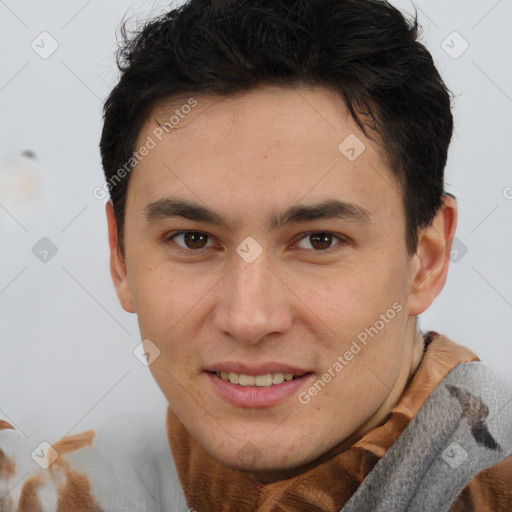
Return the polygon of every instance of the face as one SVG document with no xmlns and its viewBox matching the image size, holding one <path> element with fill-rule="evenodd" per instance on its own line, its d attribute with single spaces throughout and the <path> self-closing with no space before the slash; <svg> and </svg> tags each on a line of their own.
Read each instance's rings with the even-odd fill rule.
<svg viewBox="0 0 512 512">
<path fill-rule="evenodd" d="M 338 451 L 356 434 L 363 431 L 390 412 L 407 380 L 413 359 L 414 315 L 426 308 L 413 303 L 411 292 L 421 265 L 420 258 L 408 256 L 405 243 L 405 218 L 400 187 L 387 166 L 381 149 L 358 129 L 337 92 L 321 87 L 296 88 L 267 87 L 223 99 L 212 96 L 196 96 L 194 108 L 180 108 L 188 99 L 157 107 L 139 135 L 137 147 L 152 146 L 131 172 L 126 204 L 124 260 L 113 250 L 114 282 L 124 309 L 137 313 L 142 339 L 160 353 L 148 367 L 178 417 L 209 454 L 232 468 L 249 472 L 257 478 L 280 478 Z M 179 121 L 167 135 L 161 128 L 177 108 L 180 112 Z M 111 237 L 115 237 L 115 221 L 110 210 L 109 225 Z"/>
</svg>

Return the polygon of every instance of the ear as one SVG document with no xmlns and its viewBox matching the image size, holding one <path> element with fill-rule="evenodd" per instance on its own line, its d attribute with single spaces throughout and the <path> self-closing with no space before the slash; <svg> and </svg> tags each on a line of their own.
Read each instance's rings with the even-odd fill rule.
<svg viewBox="0 0 512 512">
<path fill-rule="evenodd" d="M 118 241 L 118 232 L 116 219 L 113 206 L 112 199 L 106 202 L 106 210 L 108 229 L 110 252 L 110 272 L 117 295 L 124 310 L 131 313 L 136 313 L 135 309 L 130 285 L 128 280 L 125 260 L 120 251 Z"/>
<path fill-rule="evenodd" d="M 450 259 L 451 248 L 457 222 L 457 203 L 453 196 L 445 194 L 443 198 L 443 205 L 438 211 L 431 224 L 420 233 L 417 250 L 413 258 L 411 269 L 411 285 L 407 305 L 409 315 L 418 315 L 425 311 L 432 303 L 444 286 L 447 276 Z"/>
</svg>

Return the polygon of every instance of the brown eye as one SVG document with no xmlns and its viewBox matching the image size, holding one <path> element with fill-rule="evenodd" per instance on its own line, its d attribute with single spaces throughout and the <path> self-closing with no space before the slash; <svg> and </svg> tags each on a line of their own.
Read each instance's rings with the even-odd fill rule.
<svg viewBox="0 0 512 512">
<path fill-rule="evenodd" d="M 301 239 L 297 245 L 297 247 L 304 248 L 308 249 L 309 247 L 302 246 L 298 245 L 305 241 L 309 243 L 311 247 L 317 251 L 315 252 L 325 251 L 332 248 L 331 244 L 336 239 L 340 241 L 342 246 L 345 241 L 341 238 L 337 236 L 330 232 L 312 232 L 307 234 Z"/>
<path fill-rule="evenodd" d="M 203 249 L 205 247 L 209 237 L 204 233 L 196 231 L 179 231 L 167 237 L 166 236 L 166 240 L 173 240 L 178 245 L 184 249 L 195 250 Z M 185 245 L 184 246 L 176 242 L 177 239 L 182 239 Z"/>
</svg>

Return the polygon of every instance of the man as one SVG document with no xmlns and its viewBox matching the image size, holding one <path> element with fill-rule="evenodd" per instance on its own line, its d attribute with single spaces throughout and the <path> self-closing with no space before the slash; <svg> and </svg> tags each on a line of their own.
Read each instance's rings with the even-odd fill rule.
<svg viewBox="0 0 512 512">
<path fill-rule="evenodd" d="M 127 39 L 120 53 L 121 78 L 106 102 L 101 151 L 110 200 L 106 205 L 113 280 L 122 308 L 137 315 L 149 368 L 169 403 L 166 428 L 167 448 L 143 436 L 148 447 L 129 458 L 122 447 L 140 443 L 140 438 L 109 452 L 111 473 L 102 464 L 111 438 L 90 431 L 59 441 L 53 448 L 60 455 L 45 474 L 27 480 L 19 493 L 9 491 L 3 501 L 7 510 L 49 510 L 51 490 L 53 510 L 417 511 L 512 510 L 512 391 L 468 349 L 435 332 L 421 333 L 416 321 L 445 286 L 457 216 L 456 200 L 444 191 L 443 173 L 452 132 L 451 98 L 427 51 L 417 40 L 417 26 L 386 2 L 374 0 L 244 1 L 192 1 L 147 24 L 133 39 Z M 14 480 L 13 456 L 4 455 L 4 479 Z M 105 428 L 112 438 L 134 425 Z M 157 463 L 165 451 L 174 464 Z"/>
</svg>

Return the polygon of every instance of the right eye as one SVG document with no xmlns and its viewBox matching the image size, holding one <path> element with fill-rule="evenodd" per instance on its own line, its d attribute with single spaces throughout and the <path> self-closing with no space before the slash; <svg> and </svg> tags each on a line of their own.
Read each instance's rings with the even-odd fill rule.
<svg viewBox="0 0 512 512">
<path fill-rule="evenodd" d="M 175 243 L 182 249 L 188 252 L 197 252 L 205 247 L 206 247 L 205 242 L 208 241 L 209 235 L 205 233 L 199 231 L 183 230 L 172 232 L 164 237 L 164 241 L 171 241 Z M 176 240 L 181 240 L 183 241 L 183 245 L 179 244 Z"/>
</svg>

